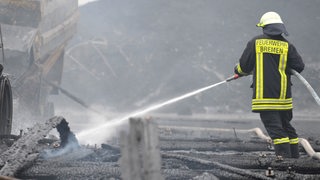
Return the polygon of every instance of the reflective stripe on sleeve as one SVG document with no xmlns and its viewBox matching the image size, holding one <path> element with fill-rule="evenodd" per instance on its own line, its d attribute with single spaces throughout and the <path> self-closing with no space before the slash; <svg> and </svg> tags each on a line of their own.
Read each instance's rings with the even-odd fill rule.
<svg viewBox="0 0 320 180">
<path fill-rule="evenodd" d="M 237 68 L 238 73 L 240 73 L 242 75 L 248 75 L 248 74 L 242 71 L 240 64 L 238 64 L 236 68 Z"/>
</svg>

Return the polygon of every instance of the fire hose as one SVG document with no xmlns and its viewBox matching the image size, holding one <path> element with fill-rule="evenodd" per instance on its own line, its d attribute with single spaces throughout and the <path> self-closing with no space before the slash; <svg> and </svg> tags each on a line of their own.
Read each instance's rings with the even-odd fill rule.
<svg viewBox="0 0 320 180">
<path fill-rule="evenodd" d="M 318 105 L 320 106 L 320 99 L 316 92 L 315 91 L 305 78 L 296 71 L 292 69 L 291 72 L 304 84 L 315 100 Z M 312 147 L 307 140 L 303 138 L 299 138 L 299 144 L 303 146 L 308 155 L 313 158 L 320 160 L 320 153 L 314 151 Z"/>
<path fill-rule="evenodd" d="M 305 78 L 296 71 L 292 69 L 291 72 L 304 84 L 315 100 L 320 107 L 320 99 L 316 92 L 315 91 Z"/>
<path fill-rule="evenodd" d="M 5 75 L 1 75 L 0 78 L 0 135 L 4 135 L 9 134 L 11 133 L 12 119 L 13 106 L 12 97 L 12 92 L 10 83 L 9 78 Z"/>
<path fill-rule="evenodd" d="M 320 99 L 316 92 L 315 91 L 305 78 L 296 71 L 292 69 L 291 72 L 304 84 L 315 100 L 320 107 Z M 314 151 L 314 150 L 310 144 L 307 140 L 303 138 L 299 138 L 299 143 L 305 150 L 308 155 L 313 158 L 316 159 L 320 160 L 320 153 Z M 267 142 L 270 142 L 271 138 L 263 134 L 262 130 L 259 128 L 252 128 L 254 129 L 244 130 L 241 131 L 245 132 L 254 132 L 262 139 L 267 140 Z M 238 77 L 237 75 L 234 75 L 234 77 L 231 77 L 226 80 L 226 82 L 239 78 Z"/>
<path fill-rule="evenodd" d="M 296 71 L 292 69 L 291 68 L 291 72 L 304 84 L 315 100 L 320 107 L 320 99 L 316 92 L 315 91 L 305 78 Z M 314 150 L 310 144 L 307 140 L 303 138 L 299 138 L 299 143 L 305 150 L 309 156 L 315 159 L 316 159 L 320 160 L 320 153 L 314 151 Z M 262 131 L 257 128 L 255 128 L 248 131 L 250 131 L 254 130 L 254 132 L 256 132 L 259 137 L 263 139 L 270 140 L 270 139 L 263 135 Z"/>
</svg>

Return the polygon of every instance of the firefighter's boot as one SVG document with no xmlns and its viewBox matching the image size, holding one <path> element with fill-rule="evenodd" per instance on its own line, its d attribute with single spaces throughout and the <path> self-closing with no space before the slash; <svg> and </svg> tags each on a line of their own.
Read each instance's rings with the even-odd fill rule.
<svg viewBox="0 0 320 180">
<path fill-rule="evenodd" d="M 290 144 L 291 156 L 293 158 L 299 158 L 299 145 L 297 144 Z"/>
<path fill-rule="evenodd" d="M 278 144 L 274 145 L 275 150 L 275 154 L 278 156 L 281 156 L 285 158 L 291 158 L 291 153 L 290 144 L 288 143 L 284 143 L 282 144 Z"/>
</svg>

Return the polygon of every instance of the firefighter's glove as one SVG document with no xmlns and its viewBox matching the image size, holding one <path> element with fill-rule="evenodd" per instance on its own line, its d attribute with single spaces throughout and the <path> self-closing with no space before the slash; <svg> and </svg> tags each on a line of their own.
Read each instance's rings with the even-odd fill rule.
<svg viewBox="0 0 320 180">
<path fill-rule="evenodd" d="M 244 76 L 244 74 L 240 73 L 239 70 L 241 71 L 242 70 L 238 68 L 240 68 L 239 64 L 236 64 L 235 68 L 234 66 L 234 73 L 236 74 L 240 77 Z"/>
</svg>

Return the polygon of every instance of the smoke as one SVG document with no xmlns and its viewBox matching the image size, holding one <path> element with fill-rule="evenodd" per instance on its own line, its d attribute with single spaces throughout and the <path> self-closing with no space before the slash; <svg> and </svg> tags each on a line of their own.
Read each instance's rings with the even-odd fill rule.
<svg viewBox="0 0 320 180">
<path fill-rule="evenodd" d="M 80 149 L 79 148 L 80 146 L 74 134 L 70 129 L 69 124 L 64 118 L 56 127 L 57 130 L 59 134 L 60 140 L 59 148 L 53 150 L 47 151 L 46 150 L 43 154 L 43 158 L 47 158 L 59 156 L 63 154 L 71 152 L 74 150 Z"/>
<path fill-rule="evenodd" d="M 74 151 L 79 149 L 79 144 L 73 141 L 71 141 L 63 147 L 54 149 L 45 149 L 42 153 L 41 151 L 40 157 L 45 158 L 43 159 L 47 159 L 57 157 L 63 155 L 67 153 L 70 153 Z"/>
<path fill-rule="evenodd" d="M 272 10 L 279 12 L 282 16 L 291 35 L 289 40 L 293 42 L 308 64 L 310 69 L 319 67 L 319 52 L 315 49 L 317 41 L 308 41 L 307 37 L 319 37 L 319 22 L 318 9 L 320 1 L 314 0 L 307 1 L 294 0 L 289 2 L 273 0 L 269 1 L 234 0 L 226 1 L 221 0 L 205 1 L 201 0 L 197 1 L 189 0 L 185 1 L 143 0 L 133 1 L 127 0 L 115 1 L 107 0 L 92 2 L 89 7 L 84 5 L 93 1 L 79 0 L 80 14 L 78 30 L 70 47 L 74 47 L 65 58 L 64 71 L 62 86 L 82 99 L 88 104 L 99 104 L 110 109 L 101 109 L 102 115 L 84 112 L 81 107 L 66 101 L 66 97 L 55 99 L 56 107 L 63 110 L 57 113 L 67 118 L 78 137 L 81 144 L 87 144 L 100 143 L 111 138 L 127 125 L 127 116 L 119 114 L 125 112 L 134 112 L 162 99 L 178 96 L 195 88 L 202 87 L 222 79 L 233 72 L 233 68 L 241 54 L 248 40 L 261 33 L 261 29 L 254 27 L 264 12 Z M 191 109 L 191 114 L 198 111 L 204 113 L 223 113 L 250 112 L 251 78 L 243 78 L 223 88 L 216 88 L 196 98 L 190 98 L 181 104 L 172 105 L 166 110 L 177 114 L 177 109 L 183 106 L 187 109 Z M 295 101 L 298 108 L 309 94 L 293 92 L 299 100 Z M 313 80 L 312 84 L 319 85 L 318 70 L 314 70 Z M 83 43 L 83 42 L 109 42 L 104 44 Z M 302 14 L 296 13 L 297 7 Z M 301 108 L 308 109 L 309 105 Z M 299 83 L 295 83 L 296 90 Z M 207 111 L 212 108 L 214 112 Z M 71 60 L 70 55 L 76 60 Z M 306 72 L 306 78 L 310 77 Z"/>
<path fill-rule="evenodd" d="M 132 111 L 164 98 L 176 96 L 188 91 L 192 88 L 205 86 L 226 76 L 233 72 L 233 67 L 239 58 L 248 40 L 261 33 L 261 29 L 254 26 L 264 12 L 272 10 L 279 12 L 283 18 L 290 33 L 289 40 L 293 42 L 306 61 L 313 61 L 309 68 L 319 67 L 318 57 L 316 41 L 307 41 L 305 37 L 311 36 L 318 37 L 319 21 L 317 5 L 319 5 L 319 1 L 313 0 L 306 2 L 295 0 L 289 3 L 284 1 L 239 1 L 235 0 L 225 1 L 220 0 L 206 1 L 193 1 L 139 0 L 135 2 L 128 0 L 114 1 L 108 0 L 94 2 L 87 6 L 81 6 L 80 11 L 79 27 L 74 39 L 74 44 L 83 44 L 69 52 L 76 61 L 66 58 L 63 86 L 72 92 L 77 91 L 85 97 L 85 102 L 92 103 L 100 103 L 110 107 L 114 107 L 119 111 Z M 198 99 L 191 99 L 185 106 L 194 111 L 204 109 L 208 107 L 214 107 L 226 111 L 250 111 L 250 79 L 247 78 L 229 88 L 215 90 L 215 95 L 208 93 Z M 307 9 L 303 15 L 293 14 L 295 7 L 301 7 L 301 11 Z M 92 41 L 96 42 L 103 38 L 107 45 L 84 43 Z M 312 84 L 318 84 L 319 78 L 315 74 Z M 306 95 L 299 93 L 298 97 L 302 99 Z M 82 4 L 88 3 L 90 1 L 78 1 Z M 177 112 L 173 107 L 171 112 Z M 242 6 L 245 2 L 249 6 Z M 296 101 L 301 104 L 304 101 Z"/>
</svg>

